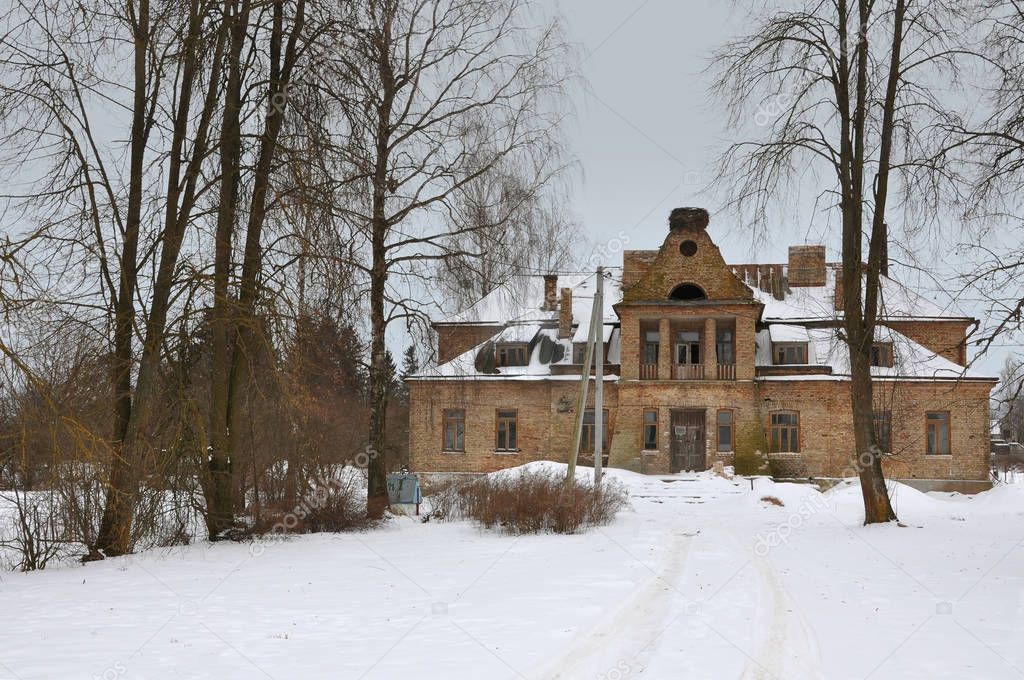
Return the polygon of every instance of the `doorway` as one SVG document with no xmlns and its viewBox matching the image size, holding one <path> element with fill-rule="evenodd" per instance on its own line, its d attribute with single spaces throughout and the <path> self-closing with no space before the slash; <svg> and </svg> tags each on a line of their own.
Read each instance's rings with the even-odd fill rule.
<svg viewBox="0 0 1024 680">
<path fill-rule="evenodd" d="M 673 409 L 671 413 L 671 463 L 670 470 L 674 473 L 684 471 L 702 471 L 706 469 L 705 414 L 705 410 L 693 409 Z"/>
</svg>

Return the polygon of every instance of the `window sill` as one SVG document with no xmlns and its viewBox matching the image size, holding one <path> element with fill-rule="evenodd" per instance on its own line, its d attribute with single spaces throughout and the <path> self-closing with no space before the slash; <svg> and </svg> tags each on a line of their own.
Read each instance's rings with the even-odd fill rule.
<svg viewBox="0 0 1024 680">
<path fill-rule="evenodd" d="M 642 455 L 643 454 L 658 454 L 660 453 L 660 449 L 654 448 L 645 448 L 641 450 Z"/>
<path fill-rule="evenodd" d="M 728 449 L 730 450 L 718 450 L 714 453 L 719 454 L 730 454 L 734 455 L 735 453 L 736 452 L 732 449 Z"/>
<path fill-rule="evenodd" d="M 466 453 L 465 450 L 450 450 L 444 449 L 446 450 L 442 450 L 442 454 L 446 454 L 461 455 Z"/>
<path fill-rule="evenodd" d="M 521 451 L 520 449 L 510 450 L 504 450 L 498 449 L 493 451 L 495 455 L 518 455 Z"/>
<path fill-rule="evenodd" d="M 923 455 L 927 458 L 952 458 L 952 453 L 942 454 L 930 453 L 926 453 Z"/>
</svg>

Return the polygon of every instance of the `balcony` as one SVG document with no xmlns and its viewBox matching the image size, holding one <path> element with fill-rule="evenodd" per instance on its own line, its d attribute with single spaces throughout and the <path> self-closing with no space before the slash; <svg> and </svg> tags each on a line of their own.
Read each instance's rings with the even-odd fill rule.
<svg viewBox="0 0 1024 680">
<path fill-rule="evenodd" d="M 733 381 L 737 380 L 736 359 L 736 326 L 734 318 L 718 319 L 711 317 L 685 318 L 647 318 L 639 319 L 639 363 L 636 375 L 642 380 L 677 381 Z"/>
<path fill-rule="evenodd" d="M 672 364 L 672 380 L 704 380 L 704 366 L 701 364 Z"/>
<path fill-rule="evenodd" d="M 736 364 L 716 364 L 712 373 L 707 375 L 703 364 L 671 364 L 671 380 L 678 381 L 714 380 L 731 381 L 736 381 Z M 639 368 L 639 379 L 644 380 L 659 380 L 658 364 L 652 363 L 640 363 Z"/>
</svg>

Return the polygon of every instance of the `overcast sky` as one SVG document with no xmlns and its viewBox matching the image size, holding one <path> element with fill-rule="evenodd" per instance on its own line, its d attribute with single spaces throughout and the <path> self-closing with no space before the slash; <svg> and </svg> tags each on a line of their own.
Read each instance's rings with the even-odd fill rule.
<svg viewBox="0 0 1024 680">
<path fill-rule="evenodd" d="M 706 185 L 715 156 L 728 132 L 708 101 L 708 78 L 703 73 L 711 52 L 744 24 L 733 14 L 731 2 L 692 0 L 633 0 L 625 2 L 595 2 L 591 0 L 558 0 L 571 39 L 579 44 L 587 92 L 576 93 L 577 121 L 571 131 L 572 144 L 581 162 L 583 178 L 574 200 L 575 209 L 591 239 L 598 245 L 624 230 L 631 239 L 628 248 L 654 248 L 660 245 L 667 229 L 667 214 L 672 207 L 698 205 L 715 212 L 717 207 L 698 194 Z M 727 221 L 713 219 L 710 230 L 729 261 L 749 260 L 752 256 L 749 237 L 735 231 Z M 787 244 L 779 242 L 765 256 L 783 257 Z"/>
<path fill-rule="evenodd" d="M 813 198 L 785 197 L 800 206 L 799 214 L 783 212 L 768 238 L 756 244 L 748 232 L 702 191 L 711 177 L 713 162 L 726 143 L 738 140 L 743 134 L 727 129 L 725 119 L 709 99 L 709 77 L 704 73 L 712 52 L 728 39 L 751 29 L 750 17 L 729 0 L 625 0 L 614 2 L 587 0 L 556 0 L 570 38 L 579 45 L 586 88 L 574 95 L 577 117 L 570 131 L 573 150 L 579 159 L 583 175 L 571 203 L 593 246 L 600 246 L 623 232 L 629 237 L 628 249 L 656 249 L 665 238 L 668 214 L 672 207 L 694 205 L 705 207 L 713 214 L 709 230 L 728 262 L 786 262 L 789 244 L 825 243 L 830 261 L 840 260 L 838 232 L 827 224 L 828 215 L 813 212 Z M 929 298 L 943 305 L 943 296 L 929 276 L 916 274 L 894 264 L 893 273 Z M 980 362 L 979 369 L 997 375 L 1008 353 L 1021 351 L 1017 345 L 997 350 Z M 969 315 L 981 313 L 969 299 L 957 301 Z M 946 250 L 936 247 L 946 266 L 953 265 Z M 621 264 L 621 256 L 606 258 L 608 264 Z M 938 271 L 940 260 L 929 264 Z"/>
</svg>

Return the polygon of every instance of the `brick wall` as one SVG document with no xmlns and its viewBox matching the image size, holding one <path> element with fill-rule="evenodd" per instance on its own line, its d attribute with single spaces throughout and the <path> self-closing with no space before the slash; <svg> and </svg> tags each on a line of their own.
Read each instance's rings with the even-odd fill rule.
<svg viewBox="0 0 1024 680">
<path fill-rule="evenodd" d="M 992 383 L 964 382 L 960 383 L 878 382 L 875 387 L 877 409 L 891 411 L 893 456 L 886 460 L 886 473 L 896 478 L 946 479 L 987 479 L 989 450 L 988 399 Z M 764 381 L 761 388 L 766 432 L 768 427 L 768 413 L 773 410 L 797 410 L 800 414 L 801 460 L 803 464 L 803 476 L 846 476 L 854 457 L 854 443 L 848 381 Z M 932 410 L 950 411 L 952 456 L 925 455 L 925 413 Z"/>
<path fill-rule="evenodd" d="M 606 406 L 610 412 L 610 466 L 654 473 L 669 471 L 671 409 L 685 408 L 704 409 L 708 467 L 718 458 L 729 464 L 755 460 L 755 451 L 766 451 L 770 411 L 795 409 L 800 415 L 800 454 L 769 454 L 772 472 L 780 476 L 833 477 L 851 474 L 854 451 L 848 382 L 827 379 L 793 381 L 706 381 L 684 382 L 624 380 L 605 384 Z M 488 472 L 538 459 L 567 460 L 573 429 L 577 383 L 573 381 L 411 381 L 410 452 L 412 469 L 425 472 Z M 965 382 L 958 383 L 894 382 L 876 383 L 876 401 L 892 414 L 893 456 L 885 461 L 886 473 L 895 478 L 984 480 L 988 478 L 988 398 L 991 382 Z M 925 412 L 932 410 L 950 411 L 951 456 L 925 454 Z M 498 409 L 517 408 L 520 452 L 513 454 L 495 453 L 495 414 Z M 466 444 L 464 453 L 442 453 L 442 421 L 445 408 L 461 408 L 466 410 Z M 732 452 L 718 453 L 717 409 L 733 409 L 735 420 L 735 446 Z M 659 451 L 642 453 L 643 411 L 649 407 L 659 410 Z"/>
<path fill-rule="evenodd" d="M 567 461 L 574 428 L 578 382 L 574 380 L 530 381 L 499 380 L 465 381 L 410 381 L 410 414 L 409 419 L 410 465 L 413 470 L 428 472 L 487 472 L 538 460 Z M 466 415 L 465 452 L 443 452 L 443 417 L 445 409 L 464 409 Z M 519 452 L 514 453 L 496 452 L 496 411 L 516 408 Z M 615 382 L 606 382 L 604 393 L 605 408 L 609 409 L 610 429 L 614 432 L 617 415 L 617 391 Z M 593 408 L 593 388 L 587 404 Z"/>
<path fill-rule="evenodd" d="M 718 248 L 704 229 L 678 229 L 670 231 L 662 247 L 643 273 L 634 283 L 624 290 L 623 300 L 627 302 L 667 299 L 675 286 L 683 282 L 692 282 L 700 286 L 710 299 L 732 300 L 752 298 L 750 291 L 726 265 Z M 683 255 L 679 248 L 684 241 L 693 241 L 698 248 L 692 256 Z M 637 254 L 635 262 L 625 261 L 628 269 L 637 269 L 642 261 Z M 626 279 L 634 278 L 631 273 Z M 635 253 L 644 251 L 630 251 Z"/>
<path fill-rule="evenodd" d="M 438 363 L 444 363 L 462 354 L 497 334 L 504 327 L 500 325 L 487 325 L 467 324 L 465 325 L 438 325 L 434 327 L 438 338 Z"/>
<path fill-rule="evenodd" d="M 659 250 L 625 250 L 623 253 L 623 263 L 622 284 L 623 288 L 627 288 L 635 284 L 647 271 L 652 263 L 656 258 L 658 254 Z"/>
<path fill-rule="evenodd" d="M 886 321 L 885 325 L 901 333 L 935 353 L 961 366 L 966 365 L 966 338 L 967 328 L 972 325 L 970 321 L 962 320 L 951 320 L 947 321 Z"/>
</svg>

